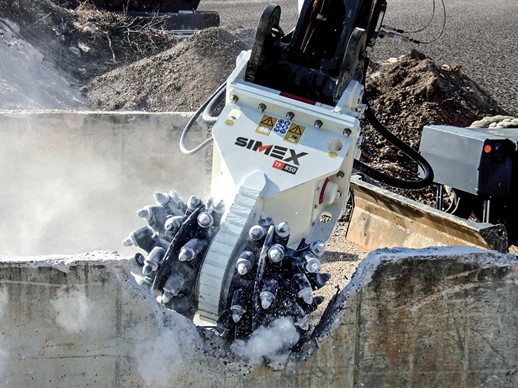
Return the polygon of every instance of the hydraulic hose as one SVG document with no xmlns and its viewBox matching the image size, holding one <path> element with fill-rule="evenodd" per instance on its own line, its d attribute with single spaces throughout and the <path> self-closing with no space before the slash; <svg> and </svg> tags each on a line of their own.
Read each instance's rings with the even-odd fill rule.
<svg viewBox="0 0 518 388">
<path fill-rule="evenodd" d="M 209 100 L 209 102 L 206 106 L 203 112 L 202 116 L 202 120 L 208 124 L 214 124 L 217 120 L 219 116 L 212 116 L 216 105 L 220 103 L 223 99 L 225 95 L 225 87 L 220 86 L 217 91 Z M 225 84 L 221 85 L 224 86 Z"/>
<path fill-rule="evenodd" d="M 185 139 L 188 133 L 200 115 L 204 112 L 207 107 L 212 107 L 208 109 L 211 110 L 215 103 L 220 100 L 224 90 L 225 90 L 226 82 L 225 82 L 218 87 L 218 88 L 200 107 L 191 118 L 186 125 L 183 130 L 179 141 L 179 145 L 181 152 L 187 155 L 193 154 L 199 151 L 208 144 L 213 141 L 213 138 L 211 137 L 205 140 L 194 148 L 189 150 L 185 146 Z M 213 124 L 217 118 L 212 117 L 210 118 L 207 116 L 209 124 Z"/>
<path fill-rule="evenodd" d="M 424 176 L 421 179 L 413 181 L 400 179 L 386 174 L 371 167 L 363 163 L 358 160 L 354 160 L 354 168 L 373 179 L 391 186 L 399 188 L 415 190 L 424 188 L 432 183 L 434 177 L 432 168 L 428 162 L 416 151 L 393 134 L 379 122 L 370 108 L 365 111 L 365 116 L 377 132 L 414 161 L 416 162 L 423 171 Z"/>
</svg>

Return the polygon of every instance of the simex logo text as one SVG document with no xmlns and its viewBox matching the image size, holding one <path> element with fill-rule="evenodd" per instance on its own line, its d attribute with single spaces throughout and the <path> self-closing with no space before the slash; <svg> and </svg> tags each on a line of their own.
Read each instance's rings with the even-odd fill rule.
<svg viewBox="0 0 518 388">
<path fill-rule="evenodd" d="M 249 149 L 253 151 L 259 152 L 269 156 L 276 159 L 281 160 L 286 163 L 290 162 L 297 166 L 301 166 L 299 160 L 303 157 L 309 153 L 303 152 L 297 153 L 294 149 L 283 147 L 282 146 L 269 144 L 265 145 L 260 141 L 243 137 L 236 137 L 235 145 Z"/>
</svg>

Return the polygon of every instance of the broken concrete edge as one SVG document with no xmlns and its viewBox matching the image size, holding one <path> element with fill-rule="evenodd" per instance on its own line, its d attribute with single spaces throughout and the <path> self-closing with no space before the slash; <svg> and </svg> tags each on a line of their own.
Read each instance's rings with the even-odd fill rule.
<svg viewBox="0 0 518 388">
<path fill-rule="evenodd" d="M 220 337 L 213 331 L 200 327 L 196 327 L 192 321 L 160 305 L 148 290 L 138 285 L 133 275 L 136 266 L 132 259 L 124 258 L 113 252 L 96 252 L 55 257 L 47 256 L 16 258 L 0 257 L 0 268 L 15 278 L 2 276 L 2 283 L 8 289 L 17 290 L 18 300 L 27 300 L 27 285 L 39 287 L 46 284 L 43 279 L 54 279 L 54 285 L 73 296 L 75 286 L 81 290 L 85 286 L 86 296 L 93 304 L 108 302 L 102 298 L 114 299 L 106 308 L 111 309 L 119 305 L 122 322 L 116 330 L 98 314 L 100 321 L 94 327 L 110 328 L 109 333 L 94 332 L 93 336 L 119 342 L 112 346 L 114 354 L 122 357 L 128 368 L 127 376 L 136 376 L 135 365 L 143 361 L 148 365 L 159 356 L 166 357 L 159 365 L 171 358 L 182 364 L 175 365 L 179 370 L 179 381 L 206 381 L 223 376 L 226 381 L 237 381 L 244 377 L 256 381 L 269 377 L 280 380 L 288 378 L 298 379 L 290 376 L 306 376 L 315 368 L 325 367 L 330 371 L 340 370 L 344 379 L 351 374 L 356 361 L 361 359 L 361 354 L 356 357 L 355 341 L 361 340 L 358 332 L 367 328 L 340 329 L 344 324 L 348 327 L 356 320 L 361 321 L 362 313 L 359 309 L 363 293 L 369 292 L 381 276 L 385 276 L 385 287 L 381 291 L 391 292 L 393 277 L 411 267 L 414 274 L 428 263 L 428 268 L 436 262 L 438 270 L 451 264 L 461 264 L 460 273 L 464 273 L 462 265 L 467 264 L 468 269 L 486 269 L 490 272 L 499 267 L 505 277 L 509 271 L 517 273 L 518 259 L 513 255 L 466 247 L 433 247 L 419 250 L 402 248 L 382 249 L 373 252 L 361 262 L 350 283 L 331 301 L 309 340 L 304 340 L 300 348 L 290 353 L 274 354 L 268 361 L 267 367 L 262 367 L 263 358 L 258 362 L 252 362 L 235 353 L 230 342 Z M 42 292 L 36 310 L 41 306 L 45 325 L 50 326 L 49 308 L 57 294 Z M 24 331 L 32 321 L 25 317 L 20 327 L 24 327 L 20 334 L 23 338 Z M 61 349 L 63 358 L 74 354 L 67 346 Z M 49 273 L 48 268 L 62 272 L 63 276 L 57 277 Z M 212 371 L 216 377 L 206 376 L 199 371 L 207 369 Z M 41 350 L 37 342 L 32 352 L 37 355 Z M 396 279 L 401 287 L 405 287 L 405 279 Z M 72 341 L 74 336 L 63 337 L 65 343 Z M 139 365 L 138 371 L 146 382 L 145 374 Z M 355 354 L 354 359 L 345 360 L 344 356 Z M 11 308 L 19 309 L 13 298 Z M 14 354 L 11 362 L 20 362 Z M 134 349 L 129 353 L 120 353 L 129 348 Z M 336 353 L 336 358 L 329 365 L 330 359 Z M 174 343 L 173 349 L 169 345 L 170 341 Z M 434 276 L 441 277 L 441 271 Z M 102 286 L 106 282 L 108 288 Z"/>
<path fill-rule="evenodd" d="M 13 118 L 18 119 L 26 117 L 38 117 L 51 119 L 55 119 L 59 117 L 66 119 L 70 119 L 70 122 L 65 121 L 65 125 L 70 124 L 77 128 L 77 123 L 83 123 L 85 120 L 97 117 L 112 117 L 117 119 L 116 124 L 125 125 L 133 120 L 137 117 L 172 117 L 171 128 L 177 125 L 184 125 L 196 112 L 157 112 L 135 111 L 94 111 L 84 110 L 85 111 L 70 110 L 0 110 L 0 118 Z"/>
<path fill-rule="evenodd" d="M 0 265 L 16 265 L 34 268 L 49 267 L 53 268 L 65 273 L 69 272 L 70 267 L 85 265 L 102 265 L 107 266 L 115 263 L 119 265 L 125 261 L 127 261 L 119 257 L 117 252 L 94 251 L 81 254 L 69 255 L 51 255 L 29 256 L 20 256 L 14 257 L 10 256 L 0 255 Z"/>
<path fill-rule="evenodd" d="M 309 359 L 320 348 L 319 344 L 335 332 L 343 320 L 350 307 L 350 300 L 368 286 L 376 272 L 382 269 L 383 265 L 389 263 L 401 263 L 414 259 L 435 261 L 456 259 L 459 263 L 476 265 L 481 268 L 518 266 L 518 256 L 509 253 L 505 254 L 498 251 L 466 246 L 453 246 L 449 247 L 437 246 L 417 249 L 396 247 L 392 248 L 383 248 L 372 251 L 361 261 L 348 284 L 330 300 L 319 322 L 315 328 L 309 340 L 301 347 L 300 351 L 291 353 L 286 365 L 288 370 L 295 370 L 297 365 Z"/>
<path fill-rule="evenodd" d="M 250 363 L 239 354 L 235 354 L 231 348 L 232 342 L 221 337 L 213 330 L 209 328 L 195 325 L 193 321 L 174 311 L 167 308 L 156 300 L 156 296 L 149 290 L 139 285 L 136 279 L 140 274 L 140 268 L 135 262 L 133 257 L 121 257 L 118 252 L 98 251 L 72 255 L 56 255 L 13 257 L 0 255 L 0 267 L 8 266 L 35 269 L 49 268 L 68 274 L 80 267 L 102 267 L 121 285 L 136 298 L 142 299 L 142 304 L 145 308 L 150 310 L 148 322 L 151 328 L 159 332 L 176 332 L 191 333 L 188 335 L 180 336 L 179 341 L 185 341 L 184 345 L 193 348 L 207 356 L 211 356 L 229 372 L 241 375 L 251 373 L 258 363 Z M 84 284 L 77 284 L 78 288 L 85 286 Z"/>
</svg>

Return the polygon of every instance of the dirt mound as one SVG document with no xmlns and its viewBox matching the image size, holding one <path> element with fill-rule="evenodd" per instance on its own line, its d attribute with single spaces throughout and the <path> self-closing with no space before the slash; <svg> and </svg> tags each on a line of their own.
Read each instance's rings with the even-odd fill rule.
<svg viewBox="0 0 518 388">
<path fill-rule="evenodd" d="M 70 86 L 78 90 L 90 79 L 112 69 L 161 52 L 173 46 L 176 42 L 171 32 L 164 29 L 160 20 L 148 20 L 99 10 L 84 2 L 59 1 L 43 0 L 14 0 L 0 4 L 0 54 L 4 57 L 14 57 L 13 62 L 18 61 L 19 69 L 12 70 L 7 66 L 0 67 L 0 84 L 9 85 L 14 72 L 18 73 L 20 78 L 35 79 L 42 82 L 37 87 L 45 90 L 45 82 L 54 83 L 55 71 L 70 85 L 59 84 L 54 88 L 50 88 L 49 95 L 36 91 L 32 82 L 23 83 L 17 82 L 13 87 L 21 96 L 21 108 L 54 107 L 56 101 L 65 100 L 56 107 L 66 108 L 69 98 L 61 98 L 59 90 Z M 33 94 L 42 95 L 40 99 L 31 98 Z M 1 99 L 0 108 L 6 107 Z M 27 55 L 31 55 L 26 59 L 17 59 Z M 70 108 L 79 108 L 74 104 L 70 104 Z M 34 58 L 40 63 L 34 64 Z"/>
<path fill-rule="evenodd" d="M 210 28 L 196 33 L 171 49 L 152 57 L 144 59 L 125 67 L 118 68 L 93 80 L 90 86 L 89 100 L 94 109 L 105 110 L 185 111 L 194 111 L 224 82 L 234 67 L 237 55 L 248 47 L 234 35 L 222 28 Z"/>
<path fill-rule="evenodd" d="M 414 149 L 418 149 L 423 125 L 442 124 L 466 127 L 481 117 L 505 114 L 498 104 L 461 70 L 460 66 L 437 65 L 431 59 L 412 49 L 407 55 L 372 64 L 366 82 L 366 101 L 380 122 L 399 138 L 411 145 Z M 417 175 L 417 165 L 401 152 L 392 146 L 366 123 L 364 123 L 364 139 L 362 147 L 362 160 L 374 167 L 385 171 L 389 174 L 404 179 L 415 179 Z M 388 187 L 386 188 L 431 204 L 433 195 L 431 190 L 404 191 Z"/>
</svg>

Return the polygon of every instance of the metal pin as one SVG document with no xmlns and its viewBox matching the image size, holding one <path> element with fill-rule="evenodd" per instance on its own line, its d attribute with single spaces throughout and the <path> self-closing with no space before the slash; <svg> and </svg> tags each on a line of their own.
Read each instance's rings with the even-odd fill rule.
<svg viewBox="0 0 518 388">
<path fill-rule="evenodd" d="M 152 228 L 148 226 L 144 226 L 137 229 L 132 232 L 122 243 L 123 246 L 135 246 L 139 247 L 147 252 L 150 252 L 156 243 L 156 239 L 154 235 L 155 233 Z"/>
<path fill-rule="evenodd" d="M 283 246 L 279 244 L 274 244 L 269 248 L 268 253 L 268 257 L 272 263 L 278 263 L 282 261 L 283 259 L 285 254 L 285 250 Z"/>
<path fill-rule="evenodd" d="M 325 250 L 325 242 L 321 240 L 316 240 L 310 244 L 310 251 L 315 255 L 318 257 L 322 256 L 324 254 Z"/>
<path fill-rule="evenodd" d="M 206 240 L 202 240 L 194 238 L 188 241 L 180 250 L 177 258 L 181 261 L 192 261 L 195 257 L 201 253 L 208 243 Z"/>
<path fill-rule="evenodd" d="M 246 306 L 245 293 L 242 289 L 238 289 L 233 293 L 231 305 L 230 309 L 232 312 L 232 318 L 235 323 L 239 322 L 244 314 L 245 314 L 247 310 L 244 306 Z"/>
<path fill-rule="evenodd" d="M 148 223 L 150 227 L 154 230 L 158 232 L 162 229 L 166 220 L 167 216 L 165 209 L 161 206 L 151 205 L 152 206 L 147 206 L 137 211 L 136 214 L 137 216 L 145 219 Z"/>
<path fill-rule="evenodd" d="M 152 249 L 152 250 L 145 259 L 144 261 L 144 265 L 142 271 L 143 275 L 148 275 L 157 270 L 159 265 L 160 260 L 162 259 L 166 251 L 162 248 L 157 246 Z"/>
<path fill-rule="evenodd" d="M 189 198 L 189 199 L 187 203 L 187 208 L 186 212 L 189 214 L 196 210 L 198 207 L 202 205 L 202 203 L 201 199 L 193 195 Z"/>
<path fill-rule="evenodd" d="M 322 288 L 331 278 L 331 273 L 309 273 L 306 275 L 313 288 L 315 290 Z"/>
<path fill-rule="evenodd" d="M 253 266 L 254 257 L 251 251 L 243 251 L 239 256 L 239 257 L 236 263 L 236 269 L 239 274 L 243 276 L 250 272 Z"/>
<path fill-rule="evenodd" d="M 289 224 L 286 222 L 281 222 L 275 226 L 273 241 L 275 243 L 281 244 L 283 245 L 287 245 L 289 240 L 290 234 L 291 232 Z"/>
<path fill-rule="evenodd" d="M 306 304 L 310 304 L 313 302 L 312 289 L 311 285 L 309 281 L 305 275 L 301 273 L 294 275 L 293 279 L 295 283 L 295 287 L 297 291 L 297 297 L 303 299 Z"/>
<path fill-rule="evenodd" d="M 171 233 L 176 233 L 180 228 L 186 217 L 182 216 L 173 216 L 167 218 L 164 225 L 165 230 Z"/>
<path fill-rule="evenodd" d="M 168 279 L 165 284 L 163 289 L 164 293 L 162 297 L 162 301 L 164 304 L 169 302 L 173 297 L 179 294 L 182 288 L 185 283 L 185 278 L 183 274 L 179 272 L 174 272 Z"/>
<path fill-rule="evenodd" d="M 306 271 L 313 273 L 319 272 L 321 267 L 321 264 L 317 257 L 312 253 L 310 251 L 303 255 L 306 263 L 305 266 Z"/>
<path fill-rule="evenodd" d="M 253 225 L 249 230 L 249 231 L 248 235 L 250 240 L 255 242 L 259 241 L 265 237 L 266 233 L 265 229 L 262 226 L 258 225 Z"/>
<path fill-rule="evenodd" d="M 224 214 L 226 208 L 223 200 L 221 200 L 212 205 L 212 215 L 214 219 L 214 226 L 218 227 L 220 224 Z"/>
<path fill-rule="evenodd" d="M 277 294 L 278 288 L 278 282 L 274 279 L 268 279 L 265 283 L 265 284 L 259 296 L 261 301 L 261 305 L 263 309 L 268 309 L 271 305 L 275 299 Z"/>
<path fill-rule="evenodd" d="M 166 193 L 156 192 L 154 193 L 154 197 L 158 205 L 162 206 L 165 210 L 168 215 L 175 216 L 179 216 L 184 214 L 186 206 L 179 196 L 173 191 L 176 197 L 176 198 Z"/>
<path fill-rule="evenodd" d="M 262 212 L 258 221 L 258 225 L 262 226 L 265 230 L 268 230 L 269 226 L 274 224 L 272 217 L 270 217 L 267 213 L 263 212 Z"/>
</svg>

